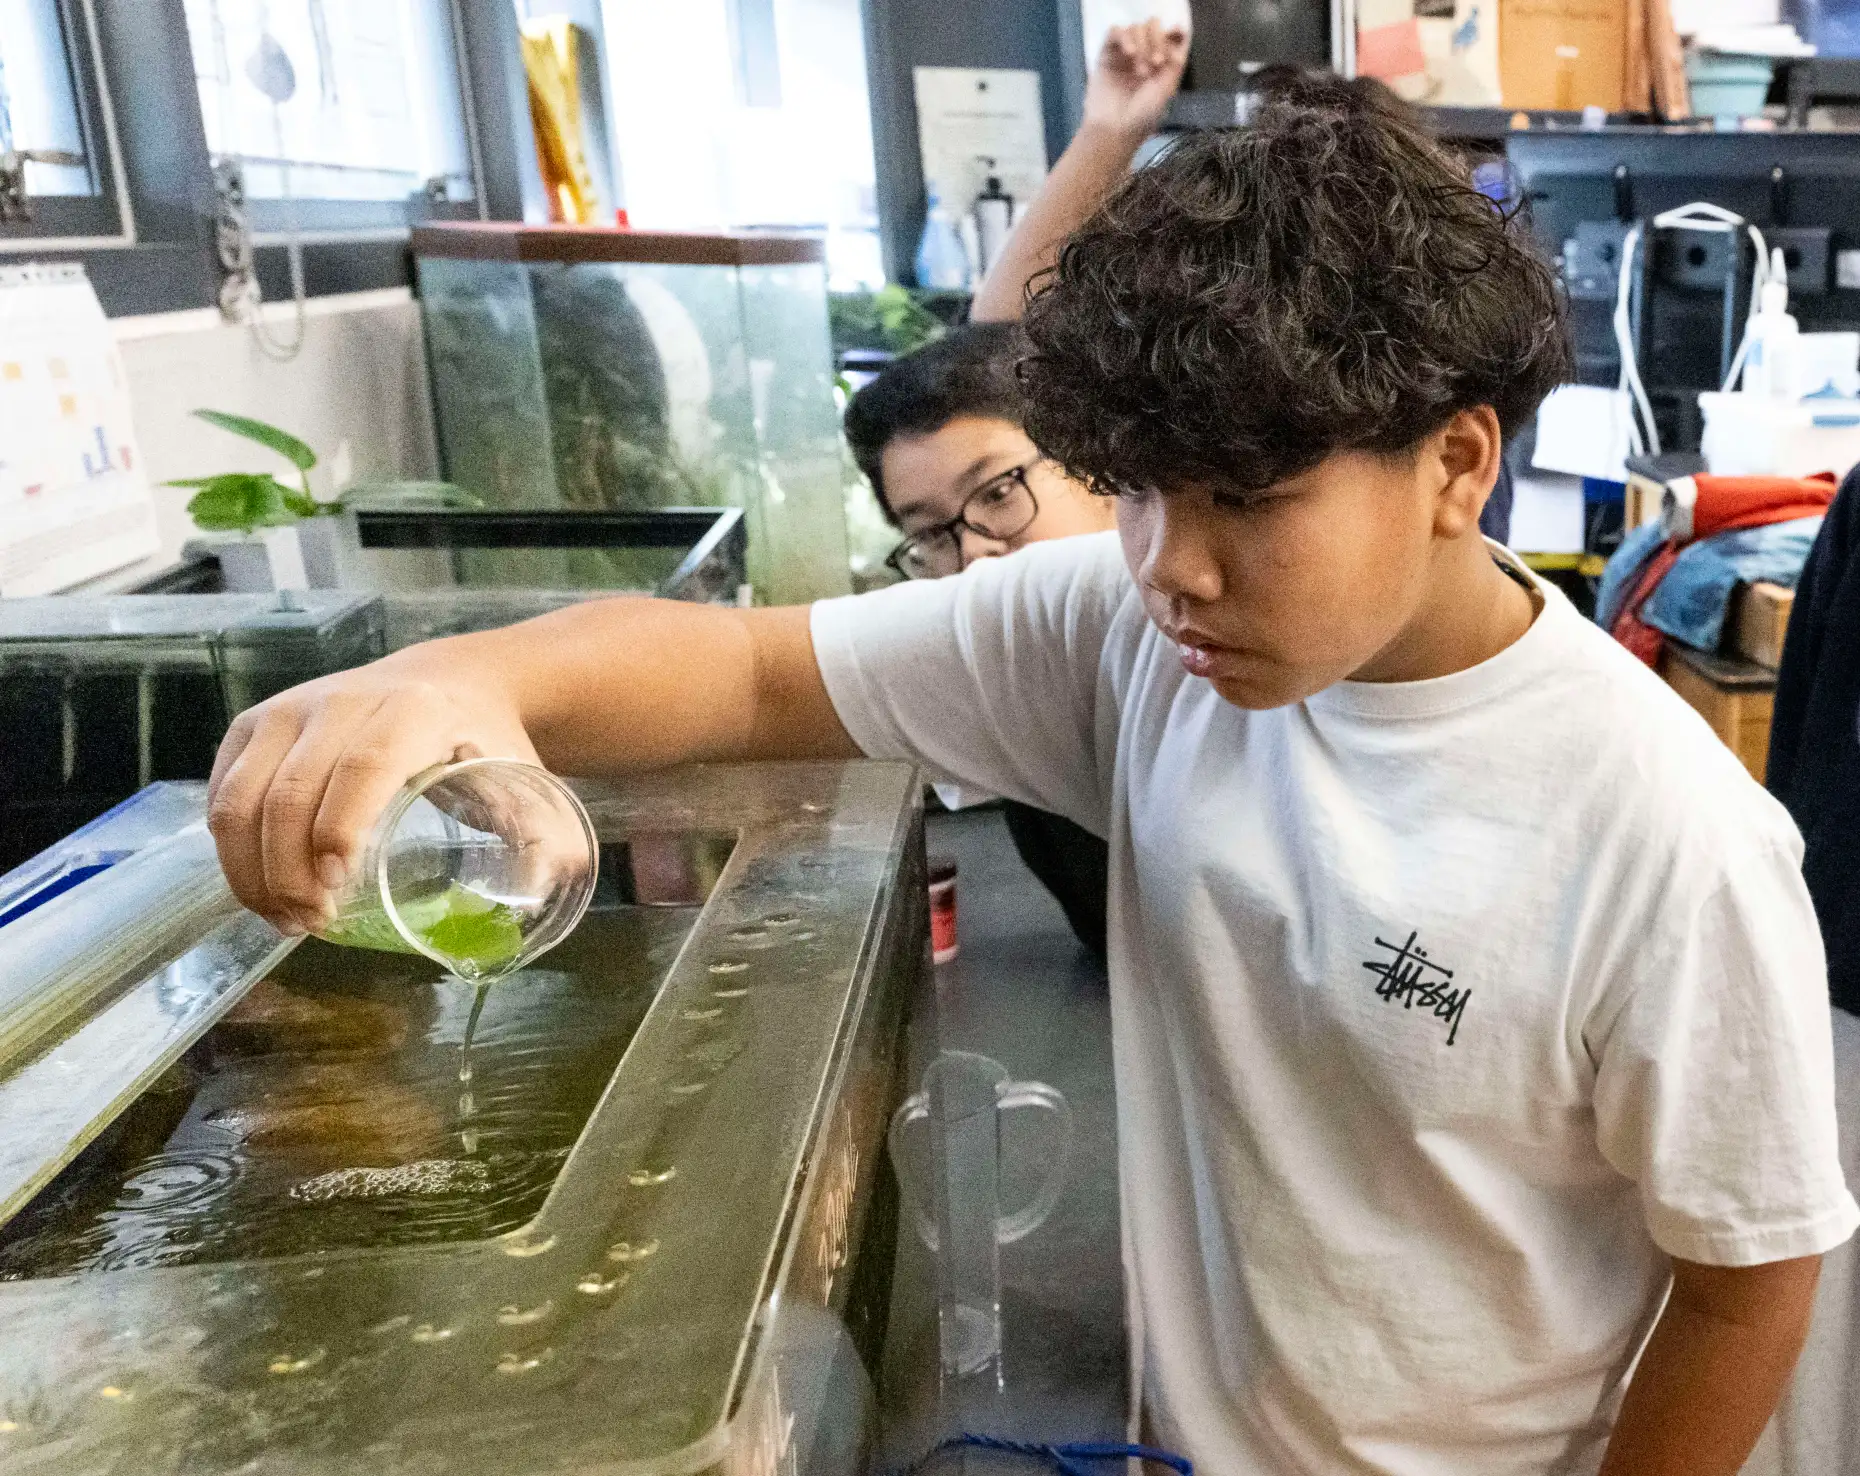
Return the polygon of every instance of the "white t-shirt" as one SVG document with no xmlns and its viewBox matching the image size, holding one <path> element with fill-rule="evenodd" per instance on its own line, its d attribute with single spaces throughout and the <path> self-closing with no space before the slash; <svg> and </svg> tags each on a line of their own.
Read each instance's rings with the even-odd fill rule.
<svg viewBox="0 0 1860 1476">
<path fill-rule="evenodd" d="M 1520 641 L 1474 669 L 1414 684 L 1343 683 L 1277 711 L 1249 712 L 1222 701 L 1147 621 L 1112 534 L 1039 545 L 948 578 L 815 605 L 811 625 L 821 671 L 840 718 L 863 750 L 1061 813 L 1110 840 L 1110 964 L 1127 1268 L 1144 1401 L 1158 1435 L 1215 1475 L 1580 1476 L 1598 1466 L 1626 1376 L 1669 1284 L 1665 1255 L 1734 1266 L 1825 1252 L 1860 1222 L 1838 1166 L 1825 964 L 1792 822 L 1682 700 L 1545 585 L 1543 611 Z"/>
</svg>

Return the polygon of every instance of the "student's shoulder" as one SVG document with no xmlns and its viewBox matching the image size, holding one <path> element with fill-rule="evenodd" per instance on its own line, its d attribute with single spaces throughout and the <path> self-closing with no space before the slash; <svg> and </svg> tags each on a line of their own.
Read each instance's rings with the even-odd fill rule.
<svg viewBox="0 0 1860 1476">
<path fill-rule="evenodd" d="M 1657 827 L 1660 832 L 1706 845 L 1764 843 L 1799 854 L 1800 839 L 1786 810 L 1773 799 L 1699 713 L 1662 678 L 1602 630 L 1566 607 L 1556 636 L 1557 663 L 1535 700 L 1543 720 L 1554 725 L 1579 755 L 1591 804 L 1621 824 Z"/>
<path fill-rule="evenodd" d="M 1068 625 L 1084 622 L 1102 629 L 1137 598 L 1134 583 L 1129 574 L 1116 532 L 1079 535 L 1032 544 L 1006 557 L 978 561 L 962 576 L 972 597 L 994 600 L 1063 617 Z"/>
</svg>

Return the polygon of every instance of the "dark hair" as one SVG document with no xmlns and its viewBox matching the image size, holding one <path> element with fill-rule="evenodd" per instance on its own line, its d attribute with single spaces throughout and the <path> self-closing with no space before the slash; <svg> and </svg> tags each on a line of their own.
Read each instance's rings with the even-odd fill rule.
<svg viewBox="0 0 1860 1476">
<path fill-rule="evenodd" d="M 1490 404 L 1509 437 L 1573 367 L 1555 280 L 1520 228 L 1473 188 L 1465 170 L 1384 87 L 1319 75 L 1280 75 L 1256 93 L 1250 127 L 1190 135 L 1126 182 L 1072 237 L 1030 301 L 1023 325 L 1030 347 L 1020 366 L 1027 430 L 1043 451 L 1098 492 L 1208 484 L 1233 492 L 1260 491 L 1347 449 L 1395 453 L 1411 447 L 1461 409 Z"/>
<path fill-rule="evenodd" d="M 844 431 L 856 461 L 869 480 L 885 515 L 896 523 L 882 483 L 881 460 L 885 448 L 896 436 L 933 433 L 953 420 L 967 415 L 995 418 L 1023 424 L 1023 402 L 1015 371 L 1016 360 L 1024 346 L 1016 324 L 991 322 L 959 326 L 936 341 L 894 361 L 853 396 L 844 417 Z"/>
</svg>

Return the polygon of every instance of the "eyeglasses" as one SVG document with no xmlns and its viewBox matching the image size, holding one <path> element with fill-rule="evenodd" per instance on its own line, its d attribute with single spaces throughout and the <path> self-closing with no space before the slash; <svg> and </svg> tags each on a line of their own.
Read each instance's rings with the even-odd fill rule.
<svg viewBox="0 0 1860 1476">
<path fill-rule="evenodd" d="M 906 579 L 938 578 L 960 572 L 965 566 L 960 534 L 965 529 L 990 540 L 1007 542 L 1023 533 L 1038 516 L 1039 506 L 1027 479 L 1037 460 L 1009 469 L 983 483 L 965 498 L 956 517 L 922 530 L 901 542 L 886 558 L 885 563 Z"/>
</svg>

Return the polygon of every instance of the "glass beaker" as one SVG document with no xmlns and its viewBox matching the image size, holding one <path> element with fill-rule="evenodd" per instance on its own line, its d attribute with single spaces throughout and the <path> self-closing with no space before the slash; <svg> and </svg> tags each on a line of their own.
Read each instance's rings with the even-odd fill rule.
<svg viewBox="0 0 1860 1476">
<path fill-rule="evenodd" d="M 1012 1080 L 1003 1064 L 973 1052 L 945 1051 L 926 1069 L 921 1089 L 902 1104 L 892 1118 L 887 1139 L 919 1234 L 937 1258 L 940 1357 L 945 1373 L 968 1377 L 993 1367 L 997 1383 L 1002 1339 L 998 1247 L 1026 1237 L 1049 1216 L 1062 1191 L 1072 1126 L 1071 1111 L 1062 1093 L 1045 1083 Z M 1040 1186 L 1027 1206 L 1004 1215 L 1000 1201 L 1000 1124 L 1006 1111 L 1034 1107 L 1056 1115 L 1060 1139 Z M 922 1160 L 910 1152 L 906 1133 L 918 1122 L 930 1125 L 930 1194 L 905 1166 Z"/>
<path fill-rule="evenodd" d="M 378 819 L 361 862 L 335 899 L 336 915 L 317 935 L 337 944 L 424 955 L 468 981 L 488 981 L 522 968 L 567 936 L 586 912 L 596 883 L 599 851 L 594 827 L 578 799 L 564 782 L 533 765 L 505 759 L 478 758 L 433 766 L 408 780 Z"/>
</svg>

